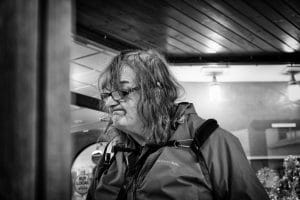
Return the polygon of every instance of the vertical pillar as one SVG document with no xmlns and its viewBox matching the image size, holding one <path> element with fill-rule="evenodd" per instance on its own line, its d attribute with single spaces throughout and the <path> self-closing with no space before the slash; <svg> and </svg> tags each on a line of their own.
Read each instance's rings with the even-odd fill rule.
<svg viewBox="0 0 300 200">
<path fill-rule="evenodd" d="M 69 81 L 69 42 L 71 38 L 71 0 L 31 0 L 21 1 L 2 0 L 0 4 L 0 105 L 0 200 L 13 199 L 70 199 L 70 176 L 71 154 L 69 122 L 69 106 L 70 102 Z"/>
</svg>

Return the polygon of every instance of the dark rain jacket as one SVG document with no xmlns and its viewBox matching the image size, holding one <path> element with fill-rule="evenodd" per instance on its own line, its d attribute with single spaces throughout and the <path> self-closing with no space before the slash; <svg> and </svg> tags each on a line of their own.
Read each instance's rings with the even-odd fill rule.
<svg viewBox="0 0 300 200">
<path fill-rule="evenodd" d="M 128 178 L 125 174 L 127 169 L 130 153 L 124 152 L 117 152 L 114 160 L 106 172 L 102 175 L 92 196 L 98 200 L 112 200 L 117 199 L 121 187 L 131 187 L 126 189 L 127 200 L 164 200 L 168 199 L 189 200 L 211 200 L 215 199 L 230 200 L 264 200 L 268 199 L 266 192 L 260 183 L 250 165 L 245 155 L 239 140 L 234 136 L 221 128 L 217 128 L 201 147 L 203 156 L 203 160 L 197 161 L 195 153 L 188 147 L 163 147 L 148 156 L 141 170 L 132 185 L 127 186 Z M 181 103 L 178 107 L 177 128 L 172 136 L 171 140 L 185 141 L 194 138 L 195 130 L 205 121 L 196 114 L 193 104 L 185 103 Z M 129 147 L 133 147 L 133 142 L 127 139 L 126 144 Z M 124 139 L 119 138 L 112 143 L 124 142 Z"/>
</svg>

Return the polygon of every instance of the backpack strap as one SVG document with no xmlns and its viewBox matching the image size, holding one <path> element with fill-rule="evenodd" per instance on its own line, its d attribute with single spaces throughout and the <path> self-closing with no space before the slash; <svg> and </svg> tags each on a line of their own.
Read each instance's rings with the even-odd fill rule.
<svg viewBox="0 0 300 200">
<path fill-rule="evenodd" d="M 217 121 L 214 119 L 208 119 L 196 130 L 195 134 L 194 139 L 190 147 L 193 150 L 197 157 L 197 161 L 198 161 L 201 167 L 203 174 L 207 181 L 211 184 L 212 190 L 213 200 L 215 200 L 222 199 L 218 197 L 218 195 L 215 190 L 215 186 L 213 184 L 212 178 L 209 172 L 209 170 L 207 164 L 201 151 L 201 147 L 209 137 L 218 127 Z"/>
<path fill-rule="evenodd" d="M 200 149 L 201 147 L 209 137 L 218 127 L 217 121 L 214 119 L 208 119 L 196 130 L 195 134 L 194 139 L 190 147 L 196 154 L 199 160 L 198 154 L 202 154 Z"/>
<path fill-rule="evenodd" d="M 146 145 L 140 156 L 136 161 L 133 167 L 132 168 L 127 170 L 126 173 L 127 178 L 129 178 L 129 180 L 128 181 L 124 183 L 119 192 L 118 196 L 116 200 L 126 200 L 128 191 L 133 185 L 136 180 L 137 180 L 139 173 L 141 170 L 146 160 L 150 155 L 158 150 L 162 147 L 169 145 L 174 145 L 169 142 L 165 143 L 157 144 L 146 144 Z"/>
<path fill-rule="evenodd" d="M 111 150 L 108 150 L 110 145 L 111 145 L 111 142 L 106 145 L 106 146 L 102 157 L 93 170 L 93 177 L 92 182 L 89 188 L 87 198 L 85 199 L 90 200 L 94 200 L 94 194 L 98 184 L 102 175 L 106 173 L 109 168 L 114 160 L 115 160 L 115 156 L 117 153 L 118 152 L 133 152 L 138 153 L 140 149 L 136 149 L 125 147 L 125 145 L 121 143 L 115 145 L 111 147 Z"/>
</svg>

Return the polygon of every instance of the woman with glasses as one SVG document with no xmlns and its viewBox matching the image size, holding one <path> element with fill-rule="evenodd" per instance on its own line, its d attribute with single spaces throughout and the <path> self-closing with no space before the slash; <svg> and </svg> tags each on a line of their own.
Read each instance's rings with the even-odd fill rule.
<svg viewBox="0 0 300 200">
<path fill-rule="evenodd" d="M 182 88 L 171 74 L 162 56 L 155 51 L 151 50 L 146 51 L 138 50 L 123 52 L 114 58 L 110 64 L 99 77 L 99 84 L 100 96 L 104 106 L 111 117 L 107 133 L 112 137 L 111 142 L 107 145 L 103 157 L 97 166 L 93 182 L 90 188 L 87 199 L 105 200 L 116 199 L 136 199 L 140 200 L 151 199 L 176 199 L 180 200 L 187 199 L 211 200 L 216 199 L 258 199 L 262 200 L 268 199 L 267 195 L 250 166 L 238 140 L 228 132 L 218 127 L 215 120 L 206 121 L 199 117 L 191 103 L 176 103 Z"/>
</svg>

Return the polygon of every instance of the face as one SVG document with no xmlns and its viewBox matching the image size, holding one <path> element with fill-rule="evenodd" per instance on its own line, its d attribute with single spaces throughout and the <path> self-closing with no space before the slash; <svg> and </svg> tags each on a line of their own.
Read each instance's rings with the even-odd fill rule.
<svg viewBox="0 0 300 200">
<path fill-rule="evenodd" d="M 117 101 L 110 96 L 106 99 L 106 105 L 109 109 L 109 110 L 112 115 L 113 125 L 118 129 L 130 134 L 134 137 L 141 134 L 143 129 L 143 125 L 138 114 L 137 107 L 138 102 L 140 98 L 138 90 L 134 90 L 122 99 Z M 129 66 L 124 66 L 120 74 L 120 90 L 127 90 L 136 87 L 135 80 L 135 73 Z"/>
</svg>

